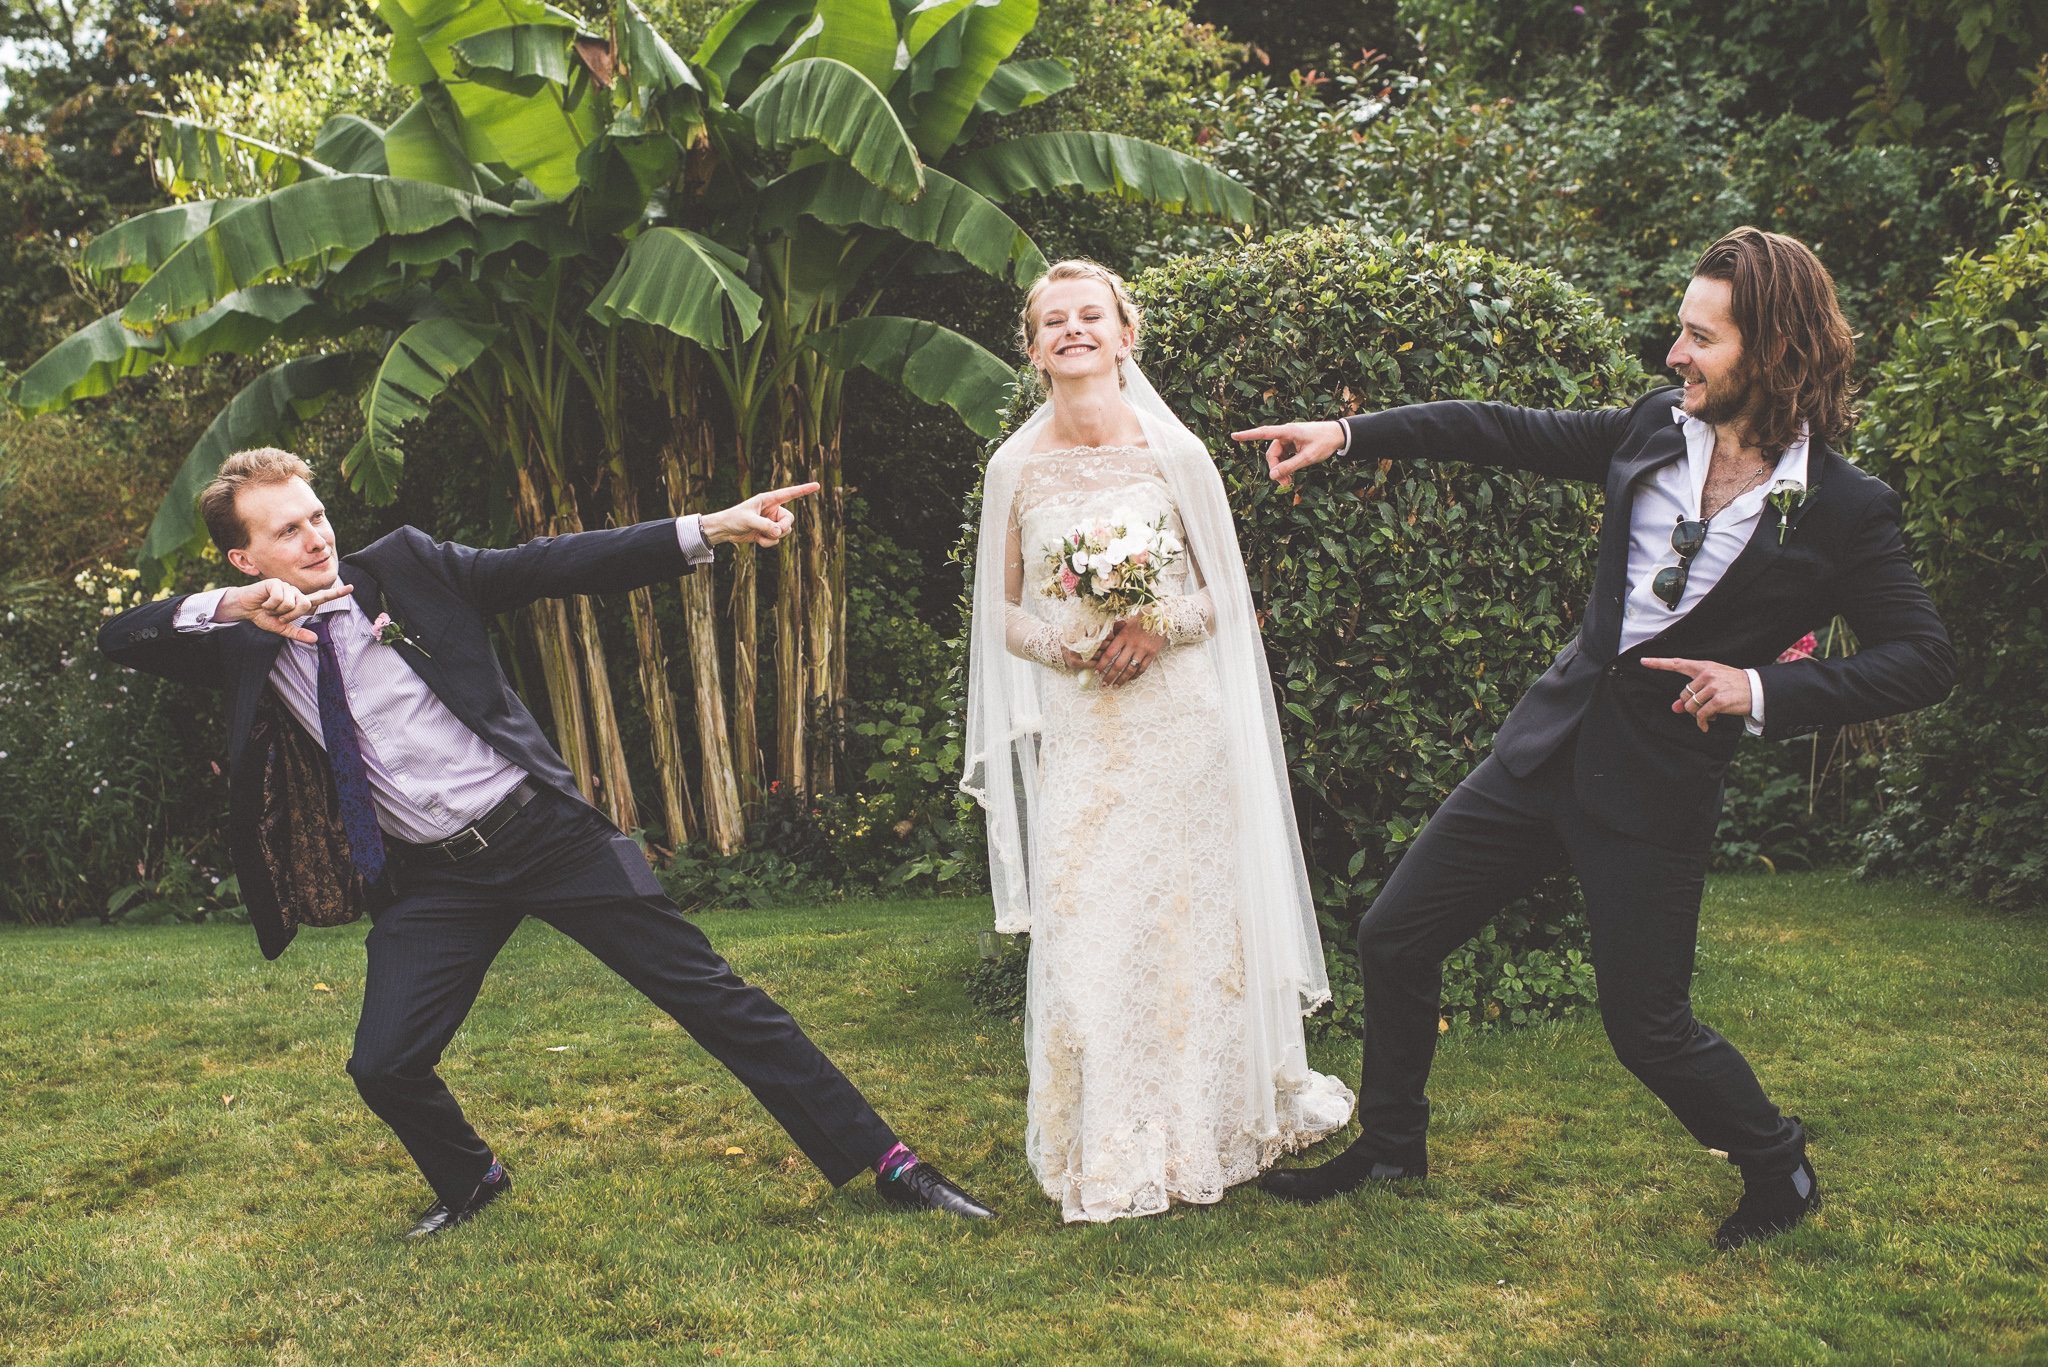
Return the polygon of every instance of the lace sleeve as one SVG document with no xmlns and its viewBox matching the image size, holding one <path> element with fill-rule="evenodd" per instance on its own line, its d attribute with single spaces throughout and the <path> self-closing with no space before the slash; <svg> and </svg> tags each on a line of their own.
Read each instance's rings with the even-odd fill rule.
<svg viewBox="0 0 2048 1367">
<path fill-rule="evenodd" d="M 1214 604 L 1198 565 L 1190 551 L 1189 568 L 1194 587 L 1186 594 L 1163 597 L 1147 611 L 1145 624 L 1165 637 L 1169 645 L 1176 646 L 1198 643 L 1209 638 L 1214 628 Z"/>
<path fill-rule="evenodd" d="M 1178 646 L 1196 643 L 1207 639 L 1213 631 L 1214 619 L 1213 602 L 1207 589 L 1201 588 L 1191 593 L 1163 598 L 1155 605 L 1152 615 L 1157 627 L 1170 645 Z"/>
<path fill-rule="evenodd" d="M 1024 576 L 1022 554 L 1021 530 L 1013 511 L 1008 530 L 1005 572 L 1005 645 L 1010 654 L 1056 669 L 1065 670 L 1062 642 L 1056 625 L 1037 618 L 1021 606 Z"/>
</svg>

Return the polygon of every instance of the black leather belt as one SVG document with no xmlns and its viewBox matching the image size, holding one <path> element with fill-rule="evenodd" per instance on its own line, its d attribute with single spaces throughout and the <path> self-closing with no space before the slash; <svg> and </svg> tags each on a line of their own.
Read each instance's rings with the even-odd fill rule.
<svg viewBox="0 0 2048 1367">
<path fill-rule="evenodd" d="M 488 848 L 490 838 L 498 833 L 522 809 L 543 791 L 542 786 L 529 776 L 476 822 L 441 841 L 429 844 L 394 841 L 390 843 L 401 856 L 401 862 L 408 865 L 430 865 L 455 863 L 473 856 Z"/>
</svg>

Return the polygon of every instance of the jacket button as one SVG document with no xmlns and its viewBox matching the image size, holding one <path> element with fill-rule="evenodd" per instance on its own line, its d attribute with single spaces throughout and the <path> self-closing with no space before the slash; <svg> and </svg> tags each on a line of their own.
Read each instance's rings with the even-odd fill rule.
<svg viewBox="0 0 2048 1367">
<path fill-rule="evenodd" d="M 1607 665 L 1604 672 L 1610 677 L 1614 678 L 1618 678 L 1622 675 L 1623 671 L 1621 664 L 1617 661 Z"/>
</svg>

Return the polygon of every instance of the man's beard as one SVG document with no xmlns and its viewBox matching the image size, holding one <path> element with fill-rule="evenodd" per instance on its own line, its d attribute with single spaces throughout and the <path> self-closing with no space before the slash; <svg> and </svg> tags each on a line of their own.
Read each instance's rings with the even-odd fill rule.
<svg viewBox="0 0 2048 1367">
<path fill-rule="evenodd" d="M 1707 425 L 1717 427 L 1731 425 L 1748 415 L 1753 408 L 1756 395 L 1752 375 L 1744 368 L 1729 376 L 1721 389 L 1709 386 L 1706 398 L 1693 416 Z"/>
</svg>

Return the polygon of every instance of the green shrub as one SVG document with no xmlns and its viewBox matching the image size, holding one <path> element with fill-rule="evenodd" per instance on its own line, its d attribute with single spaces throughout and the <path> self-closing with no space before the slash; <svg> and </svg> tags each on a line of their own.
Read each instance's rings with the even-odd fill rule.
<svg viewBox="0 0 2048 1367">
<path fill-rule="evenodd" d="M 1485 398 L 1536 406 L 1584 407 L 1630 401 L 1649 386 L 1610 320 L 1556 276 L 1474 249 L 1319 228 L 1158 268 L 1135 282 L 1147 315 L 1144 356 L 1159 391 L 1216 454 L 1235 510 L 1264 625 L 1315 894 L 1325 919 L 1340 1024 L 1358 1022 L 1350 929 L 1428 816 L 1487 751 L 1496 726 L 1572 633 L 1590 580 L 1596 490 L 1454 463 L 1374 464 L 1369 454 L 1307 471 L 1290 492 L 1270 484 L 1258 451 L 1229 442 L 1230 430 L 1275 421 L 1442 398 Z M 1584 930 L 1565 881 L 1549 880 L 1447 973 L 1446 1011 L 1477 1025 L 1539 1018 L 1589 999 Z"/>
<path fill-rule="evenodd" d="M 1427 61 L 1411 69 L 1389 69 L 1370 59 L 1334 73 L 1321 87 L 1252 80 L 1221 90 L 1205 104 L 1216 162 L 1254 188 L 1288 227 L 1356 220 L 1387 234 L 1405 232 L 1482 247 L 1550 268 L 1595 297 L 1624 324 L 1631 348 L 1646 365 L 1658 366 L 1671 340 L 1676 305 L 1699 251 L 1729 229 L 1746 222 L 1801 237 L 1836 275 L 1846 311 L 1859 332 L 1884 338 L 1924 295 L 1969 218 L 1932 153 L 1905 147 L 1851 145 L 1836 127 L 1795 113 L 1741 120 L 1732 111 L 1743 91 L 1739 81 L 1716 75 L 1637 95 L 1583 65 L 1520 85 L 1485 85 L 1466 71 Z M 1224 235 L 1194 226 L 1181 235 L 1189 247 L 1216 246 Z"/>
<path fill-rule="evenodd" d="M 0 586 L 0 853 L 0 919 L 49 925 L 87 918 L 198 919 L 233 914 L 236 899 L 219 894 L 226 872 L 225 826 L 226 784 L 219 777 L 218 700 L 209 692 L 123 670 L 98 655 L 92 636 L 105 616 L 146 597 L 130 570 L 103 565 L 79 573 L 71 584 L 52 587 L 16 580 Z"/>
<path fill-rule="evenodd" d="M 1913 719 L 1910 742 L 1887 753 L 1888 808 L 1868 840 L 1868 870 L 1916 870 L 2001 905 L 2038 905 L 2048 900 L 2048 792 L 2041 779 L 2048 765 L 2048 551 L 2048 203 L 2016 194 L 2017 226 L 1987 251 L 1959 256 L 1914 327 L 1900 330 L 1891 359 L 1878 370 L 1858 444 L 1866 464 L 1901 493 L 1909 540 L 1955 644 L 1959 681 L 1949 701 Z"/>
</svg>

